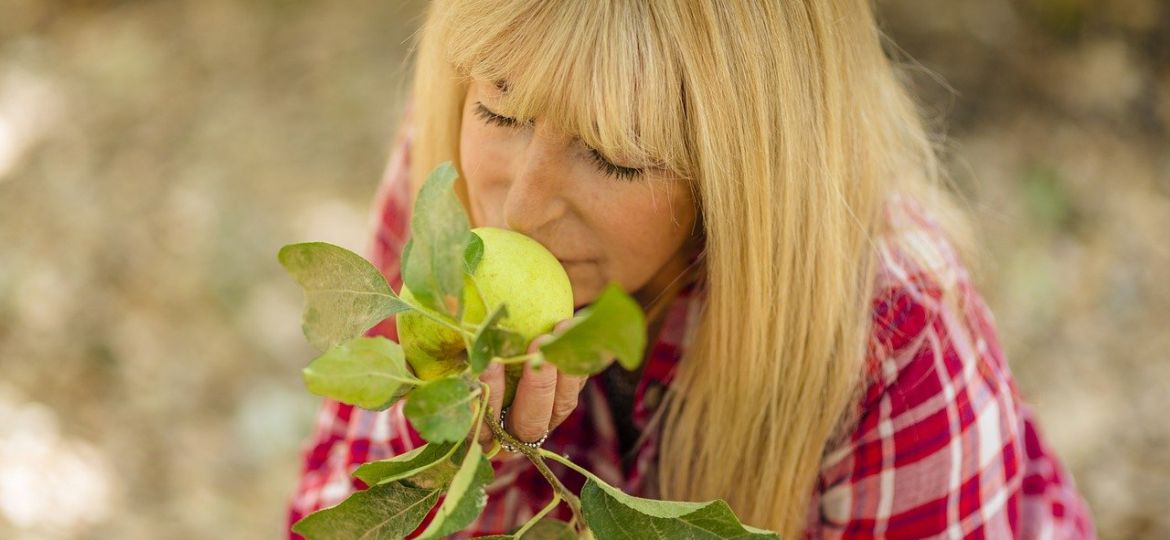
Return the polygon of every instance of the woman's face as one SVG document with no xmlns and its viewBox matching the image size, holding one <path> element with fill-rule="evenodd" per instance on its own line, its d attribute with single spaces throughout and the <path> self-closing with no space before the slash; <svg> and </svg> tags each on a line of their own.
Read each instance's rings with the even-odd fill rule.
<svg viewBox="0 0 1170 540">
<path fill-rule="evenodd" d="M 593 301 L 609 281 L 616 281 L 645 306 L 686 267 L 689 239 L 696 217 L 695 201 L 685 181 L 670 173 L 653 169 L 637 170 L 635 164 L 597 155 L 572 135 L 555 132 L 537 116 L 530 125 L 511 120 L 496 107 L 502 90 L 491 82 L 477 80 L 471 84 L 464 103 L 460 144 L 461 168 L 466 181 L 473 225 L 498 227 L 518 231 L 540 242 L 562 262 L 571 280 L 577 308 Z"/>
</svg>

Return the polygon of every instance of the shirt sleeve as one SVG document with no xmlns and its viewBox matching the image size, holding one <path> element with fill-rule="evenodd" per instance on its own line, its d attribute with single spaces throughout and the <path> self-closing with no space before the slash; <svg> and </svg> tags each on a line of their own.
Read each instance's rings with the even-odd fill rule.
<svg viewBox="0 0 1170 540">
<path fill-rule="evenodd" d="M 1027 408 L 1022 403 L 995 333 L 992 316 L 947 245 L 933 231 L 911 233 L 937 257 L 924 257 L 943 265 L 934 272 L 913 271 L 909 260 L 885 256 L 886 271 L 874 303 L 874 330 L 870 348 L 871 380 L 861 400 L 858 424 L 847 442 L 825 456 L 818 492 L 819 512 L 816 536 L 827 538 L 1091 538 L 1094 534 L 1085 507 L 1059 462 L 1041 443 Z M 945 288 L 927 275 L 954 280 Z"/>
</svg>

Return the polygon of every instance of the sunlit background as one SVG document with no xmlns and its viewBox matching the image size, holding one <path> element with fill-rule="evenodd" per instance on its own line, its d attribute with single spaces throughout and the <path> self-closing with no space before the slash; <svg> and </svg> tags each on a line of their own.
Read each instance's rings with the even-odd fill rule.
<svg viewBox="0 0 1170 540">
<path fill-rule="evenodd" d="M 313 355 L 299 331 L 300 292 L 274 260 L 282 244 L 320 239 L 358 250 L 365 246 L 367 212 L 401 113 L 406 55 L 424 3 L 365 0 L 339 2 L 282 0 L 100 1 L 0 0 L 0 539 L 278 538 L 284 535 L 285 505 L 298 475 L 300 445 L 310 431 L 318 400 L 303 389 L 298 371 Z M 1037 410 L 1044 430 L 1086 494 L 1103 538 L 1170 538 L 1170 154 L 1170 4 L 1160 0 L 985 0 L 981 2 L 878 0 L 885 30 L 915 62 L 914 83 L 950 149 L 948 159 L 985 243 L 978 283 L 993 309 L 1021 391 Z"/>
</svg>

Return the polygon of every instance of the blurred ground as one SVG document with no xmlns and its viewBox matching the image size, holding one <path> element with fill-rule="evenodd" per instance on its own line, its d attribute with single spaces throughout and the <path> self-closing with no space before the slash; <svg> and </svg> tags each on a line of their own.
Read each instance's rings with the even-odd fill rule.
<svg viewBox="0 0 1170 540">
<path fill-rule="evenodd" d="M 281 537 L 285 503 L 296 479 L 299 447 L 319 402 L 302 388 L 298 370 L 312 356 L 299 331 L 300 292 L 274 261 L 280 244 L 316 238 L 360 250 L 365 244 L 365 218 L 400 111 L 406 44 L 417 26 L 421 2 L 397 2 L 0 0 L 0 419 L 0 539 Z M 978 281 L 994 311 L 1022 392 L 1036 407 L 1044 429 L 1088 496 L 1103 538 L 1170 538 L 1170 425 L 1165 416 L 1170 389 L 1170 24 L 1170 6 L 1159 0 L 988 0 L 978 3 L 878 0 L 888 33 L 917 62 L 915 85 L 944 134 L 957 184 L 968 199 L 986 246 Z"/>
</svg>

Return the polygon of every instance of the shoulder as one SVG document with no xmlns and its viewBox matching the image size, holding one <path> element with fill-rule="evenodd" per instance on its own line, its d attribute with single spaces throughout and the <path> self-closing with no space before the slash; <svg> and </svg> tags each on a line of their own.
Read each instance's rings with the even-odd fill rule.
<svg viewBox="0 0 1170 540">
<path fill-rule="evenodd" d="M 873 329 L 868 352 L 871 371 L 847 436 L 824 454 L 808 530 L 836 537 L 871 537 L 878 532 L 891 537 L 962 536 L 1035 537 L 1039 530 L 1057 531 L 1056 537 L 1093 537 L 1093 524 L 1085 506 L 1060 461 L 1042 441 L 1028 409 L 1019 396 L 998 339 L 991 314 L 943 232 L 920 205 L 902 199 L 890 207 L 891 232 L 878 243 L 880 264 L 873 306 Z"/>
<path fill-rule="evenodd" d="M 852 527 L 882 521 L 887 527 L 907 533 L 946 530 L 956 518 L 945 511 L 973 481 L 980 485 L 980 497 L 960 512 L 965 515 L 986 504 L 985 513 L 997 512 L 993 495 L 1011 497 L 1021 469 L 1020 405 L 1015 385 L 999 345 L 991 315 L 943 231 L 922 206 L 910 200 L 894 198 L 888 212 L 889 232 L 877 242 L 878 260 L 872 316 L 872 329 L 867 352 L 868 377 L 847 437 L 826 453 L 821 469 L 820 508 L 824 527 Z"/>
<path fill-rule="evenodd" d="M 886 214 L 890 230 L 875 242 L 878 260 L 872 304 L 872 327 L 867 350 L 867 364 L 870 368 L 870 380 L 863 405 L 874 406 L 873 399 L 895 388 L 901 399 L 917 402 L 945 392 L 942 383 L 967 384 L 972 376 L 981 376 L 998 391 L 1009 392 L 1014 398 L 1015 390 L 998 338 L 993 316 L 941 226 L 931 216 L 929 211 L 911 198 L 895 196 L 888 202 Z"/>
<path fill-rule="evenodd" d="M 995 440 L 1016 440 L 1021 399 L 998 338 L 994 318 L 944 232 L 921 205 L 911 200 L 894 198 L 889 209 L 890 231 L 877 241 L 878 261 L 866 362 L 867 375 L 849 428 L 835 453 L 838 458 L 873 444 L 894 444 L 908 463 L 942 449 L 973 427 L 1003 429 L 994 435 Z M 831 471 L 835 459 L 828 459 L 825 464 Z M 990 432 L 983 439 L 992 440 Z"/>
</svg>

